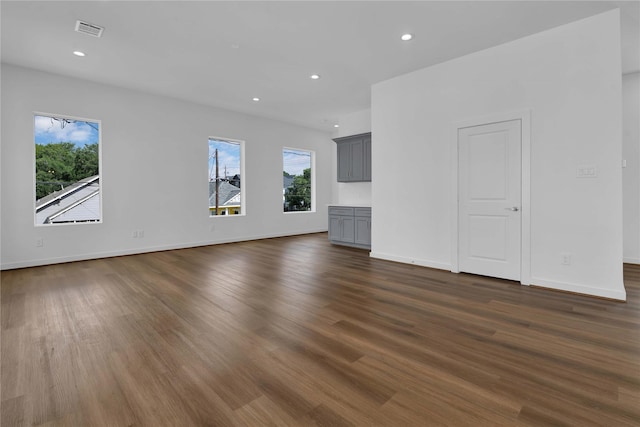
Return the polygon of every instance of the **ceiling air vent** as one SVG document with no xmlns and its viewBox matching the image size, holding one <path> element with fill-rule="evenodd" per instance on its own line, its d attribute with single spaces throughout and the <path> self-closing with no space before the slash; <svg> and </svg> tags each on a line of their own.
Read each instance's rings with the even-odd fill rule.
<svg viewBox="0 0 640 427">
<path fill-rule="evenodd" d="M 101 37 L 104 30 L 104 28 L 93 24 L 78 20 L 75 27 L 75 31 L 86 34 L 96 37 Z"/>
</svg>

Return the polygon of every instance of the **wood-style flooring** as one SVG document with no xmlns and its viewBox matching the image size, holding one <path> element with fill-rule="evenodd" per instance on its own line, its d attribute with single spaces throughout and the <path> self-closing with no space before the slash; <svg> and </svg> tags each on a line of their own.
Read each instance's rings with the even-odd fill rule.
<svg viewBox="0 0 640 427">
<path fill-rule="evenodd" d="M 627 304 L 521 286 L 512 282 L 371 259 L 365 251 L 330 245 L 324 233 L 318 234 L 162 252 L 8 271 L 1 274 L 1 403 L 1 426 L 394 426 L 640 426 L 640 266 L 625 265 Z"/>
</svg>

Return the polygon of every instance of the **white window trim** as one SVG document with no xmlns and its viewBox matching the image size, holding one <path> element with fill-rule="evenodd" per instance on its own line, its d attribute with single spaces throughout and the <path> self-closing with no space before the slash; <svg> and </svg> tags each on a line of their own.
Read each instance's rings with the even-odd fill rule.
<svg viewBox="0 0 640 427">
<path fill-rule="evenodd" d="M 209 136 L 207 140 L 207 145 L 210 140 L 214 140 L 239 144 L 240 148 L 240 176 L 241 180 L 240 205 L 240 214 L 234 215 L 211 215 L 210 210 L 211 206 L 207 206 L 208 216 L 210 218 L 226 218 L 243 217 L 247 215 L 246 191 L 245 159 L 245 141 L 243 140 L 224 137 L 213 136 Z M 207 164 L 207 174 L 208 175 L 208 163 Z M 207 176 L 207 181 L 210 177 Z"/>
<path fill-rule="evenodd" d="M 315 213 L 316 211 L 316 168 L 316 154 L 314 150 L 303 148 L 297 148 L 289 146 L 283 146 L 281 151 L 282 165 L 281 171 L 284 171 L 284 157 L 282 154 L 285 150 L 304 151 L 310 153 L 311 175 L 311 209 L 307 211 L 291 211 L 287 212 L 283 211 L 282 213 L 286 215 L 304 214 Z"/>
<path fill-rule="evenodd" d="M 33 111 L 32 118 L 33 133 L 32 156 L 32 174 L 33 180 L 32 191 L 33 209 L 32 207 L 33 217 L 33 222 L 36 227 L 58 227 L 80 225 L 94 225 L 104 223 L 103 214 L 103 171 L 102 158 L 102 120 L 62 114 L 57 114 L 37 111 Z M 95 123 L 98 125 L 98 157 L 99 195 L 99 213 L 100 219 L 97 221 L 59 223 L 45 223 L 41 224 L 37 223 L 36 204 L 36 173 L 35 150 L 35 116 L 40 116 L 65 119 Z"/>
</svg>

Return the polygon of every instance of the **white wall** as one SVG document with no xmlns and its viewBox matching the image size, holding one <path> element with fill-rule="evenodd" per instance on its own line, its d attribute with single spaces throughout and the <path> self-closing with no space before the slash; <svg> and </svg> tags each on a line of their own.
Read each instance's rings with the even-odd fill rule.
<svg viewBox="0 0 640 427">
<path fill-rule="evenodd" d="M 364 110 L 357 111 L 347 114 L 341 115 L 339 118 L 339 127 L 333 136 L 333 138 L 341 137 L 371 132 L 371 109 L 366 109 Z"/>
<path fill-rule="evenodd" d="M 363 182 L 345 183 L 337 182 L 337 150 L 334 143 L 333 158 L 333 202 L 338 204 L 362 206 L 371 206 L 371 182 Z M 367 109 L 340 116 L 339 121 L 340 126 L 334 134 L 332 138 L 354 135 L 371 132 L 371 110 Z M 372 139 L 372 144 L 376 143 Z"/>
<path fill-rule="evenodd" d="M 531 111 L 530 263 L 532 284 L 624 300 L 626 296 L 622 276 L 621 87 L 619 14 L 616 10 L 463 57 L 374 85 L 372 91 L 373 173 L 372 256 L 447 269 L 451 267 L 452 231 L 451 220 L 453 206 L 450 145 L 456 143 L 454 123 L 489 115 L 526 109 Z M 578 165 L 595 165 L 599 176 L 593 179 L 575 178 Z M 561 265 L 559 255 L 564 252 L 573 254 L 571 266 Z M 389 179 L 389 171 L 402 176 L 402 180 Z"/>
<path fill-rule="evenodd" d="M 2 64 L 2 157 L 1 184 L 2 269 L 113 255 L 321 231 L 327 230 L 327 206 L 331 197 L 331 154 L 334 147 L 329 134 L 288 124 L 119 88 L 72 79 Z M 33 223 L 33 172 L 34 154 L 33 115 L 34 111 L 102 120 L 102 171 L 103 223 L 37 227 Z M 210 218 L 208 214 L 208 136 L 226 137 L 245 141 L 245 166 L 243 187 L 246 192 L 246 216 Z M 282 214 L 282 150 L 283 146 L 314 150 L 316 155 L 316 213 Z M 144 239 L 133 239 L 131 235 L 134 229 L 144 229 Z M 34 241 L 44 238 L 44 246 L 37 248 Z"/>
<path fill-rule="evenodd" d="M 640 264 L 640 72 L 630 73 L 622 76 L 623 145 L 623 157 L 626 161 L 627 166 L 623 170 L 623 194 L 624 244 L 624 262 Z"/>
</svg>

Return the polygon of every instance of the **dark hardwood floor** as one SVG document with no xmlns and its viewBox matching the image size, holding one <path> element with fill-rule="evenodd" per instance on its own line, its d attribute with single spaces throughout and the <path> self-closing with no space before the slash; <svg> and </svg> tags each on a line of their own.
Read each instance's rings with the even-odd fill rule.
<svg viewBox="0 0 640 427">
<path fill-rule="evenodd" d="M 205 247 L 2 272 L 1 426 L 263 426 L 268 425 L 317 426 L 640 426 L 640 266 L 624 266 L 628 303 L 622 303 L 525 287 L 506 281 L 370 259 L 365 251 L 329 245 L 325 234 L 320 234 Z"/>
</svg>

